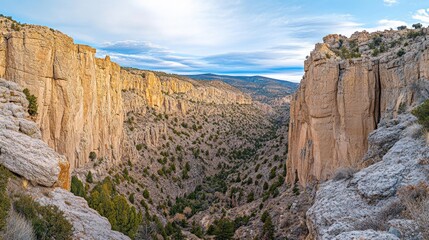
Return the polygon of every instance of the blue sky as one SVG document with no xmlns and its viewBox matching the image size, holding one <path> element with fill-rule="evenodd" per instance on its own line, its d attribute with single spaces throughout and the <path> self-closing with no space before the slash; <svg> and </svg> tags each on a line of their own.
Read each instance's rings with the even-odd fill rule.
<svg viewBox="0 0 429 240">
<path fill-rule="evenodd" d="M 400 25 L 411 25 L 417 21 L 429 26 L 429 0 L 263 0 L 103 0 L 67 0 L 1 0 L 2 13 L 13 17 L 21 22 L 44 25 L 57 29 L 73 37 L 76 42 L 90 45 L 98 49 L 98 56 L 110 55 L 113 60 L 125 66 L 184 74 L 212 73 L 238 75 L 260 75 L 299 82 L 303 73 L 303 62 L 316 43 L 321 41 L 324 36 L 331 33 L 349 35 L 356 31 L 365 29 L 372 31 L 394 28 Z"/>
</svg>

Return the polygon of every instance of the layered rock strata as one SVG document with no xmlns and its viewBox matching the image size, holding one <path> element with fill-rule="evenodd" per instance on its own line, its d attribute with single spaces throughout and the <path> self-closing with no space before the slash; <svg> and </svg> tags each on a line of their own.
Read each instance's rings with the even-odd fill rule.
<svg viewBox="0 0 429 240">
<path fill-rule="evenodd" d="M 417 30 L 387 31 L 368 34 L 367 32 L 356 33 L 349 38 L 337 35 L 330 35 L 324 38 L 324 43 L 318 44 L 305 62 L 305 73 L 299 89 L 293 98 L 291 105 L 291 115 L 289 136 L 288 173 L 287 179 L 290 183 L 298 180 L 302 185 L 327 180 L 340 168 L 345 167 L 362 168 L 361 160 L 368 148 L 367 136 L 375 129 L 380 122 L 394 117 L 427 98 L 429 91 L 429 40 L 426 39 L 427 29 Z"/>
<path fill-rule="evenodd" d="M 352 175 L 347 176 L 321 184 L 317 193 L 314 205 L 307 211 L 307 225 L 310 231 L 310 235 L 315 239 L 424 239 L 417 224 L 415 220 L 407 219 L 407 214 L 400 214 L 402 210 L 401 201 L 397 193 L 403 187 L 417 185 L 422 182 L 427 182 L 429 150 L 420 126 L 415 123 L 416 119 L 409 115 L 402 115 L 395 119 L 384 123 L 369 137 L 373 144 L 371 153 L 382 160 Z M 387 139 L 396 139 L 391 142 Z"/>
<path fill-rule="evenodd" d="M 49 187 L 54 186 L 58 186 L 66 189 L 70 189 L 70 179 L 69 164 L 64 156 L 57 153 L 41 140 L 41 133 L 37 126 L 33 121 L 29 120 L 27 110 L 28 102 L 20 87 L 16 83 L 10 82 L 0 79 L 0 164 L 3 165 L 11 171 L 27 179 L 34 183 Z"/>
<path fill-rule="evenodd" d="M 160 111 L 186 113 L 186 101 L 200 101 L 208 103 L 235 104 L 247 104 L 251 102 L 250 97 L 232 89 L 223 88 L 209 84 L 205 85 L 172 77 L 164 80 L 150 72 L 123 70 L 108 57 L 102 60 L 95 57 L 96 50 L 87 46 L 75 44 L 71 38 L 57 31 L 44 27 L 29 25 L 22 25 L 5 18 L 0 18 L 0 77 L 13 81 L 30 90 L 38 99 L 38 113 L 36 121 L 42 132 L 42 139 L 58 152 L 66 156 L 72 169 L 82 166 L 89 161 L 89 152 L 95 152 L 99 158 L 107 159 L 110 165 L 119 162 L 122 154 L 121 149 L 123 137 L 123 126 L 124 116 L 128 111 L 141 110 L 147 107 L 156 108 Z M 127 91 L 132 91 L 134 95 L 131 101 L 124 102 L 122 94 Z"/>
</svg>

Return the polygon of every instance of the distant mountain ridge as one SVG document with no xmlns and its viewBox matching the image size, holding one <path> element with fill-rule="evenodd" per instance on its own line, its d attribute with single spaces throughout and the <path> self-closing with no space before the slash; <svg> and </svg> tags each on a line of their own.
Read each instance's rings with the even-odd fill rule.
<svg viewBox="0 0 429 240">
<path fill-rule="evenodd" d="M 215 80 L 222 81 L 235 87 L 246 93 L 250 94 L 254 100 L 269 104 L 273 104 L 278 100 L 286 97 L 290 95 L 295 92 L 299 84 L 297 83 L 264 77 L 262 76 L 231 76 L 227 75 L 205 74 L 200 74 L 198 75 L 185 75 L 187 77 L 198 80 Z"/>
</svg>

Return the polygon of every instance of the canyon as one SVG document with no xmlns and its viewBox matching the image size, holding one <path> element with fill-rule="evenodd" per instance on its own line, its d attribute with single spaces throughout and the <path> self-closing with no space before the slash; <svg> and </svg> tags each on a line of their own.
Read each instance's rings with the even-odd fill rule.
<svg viewBox="0 0 429 240">
<path fill-rule="evenodd" d="M 7 180 L 6 194 L 15 205 L 19 195 L 29 195 L 41 206 L 56 206 L 72 226 L 72 239 L 370 239 L 425 239 L 424 222 L 413 214 L 413 200 L 405 196 L 429 197 L 427 137 L 419 119 L 410 112 L 429 97 L 429 44 L 427 28 L 389 30 L 372 33 L 357 32 L 351 36 L 328 35 L 311 52 L 304 64 L 305 75 L 295 93 L 295 83 L 280 84 L 260 77 L 244 78 L 212 75 L 187 76 L 123 67 L 111 61 L 109 56 L 97 58 L 95 49 L 84 45 L 74 44 L 73 39 L 56 30 L 45 27 L 18 23 L 10 18 L 0 17 L 0 164 L 13 174 Z M 260 81 L 270 81 L 268 89 L 259 90 Z M 30 114 L 32 100 L 36 99 L 37 113 Z"/>
<path fill-rule="evenodd" d="M 16 82 L 24 88 L 29 89 L 38 99 L 39 113 L 36 118 L 36 122 L 40 126 L 43 140 L 60 153 L 65 155 L 70 162 L 71 169 L 82 166 L 87 163 L 90 152 L 94 152 L 99 156 L 105 157 L 110 164 L 119 164 L 121 157 L 121 143 L 123 138 L 124 106 L 122 98 L 122 91 L 133 89 L 138 96 L 145 100 L 148 106 L 156 108 L 160 111 L 172 112 L 177 111 L 186 112 L 186 103 L 180 100 L 174 101 L 166 95 L 186 93 L 188 99 L 210 103 L 227 104 L 250 104 L 251 98 L 237 91 L 225 89 L 221 91 L 209 84 L 200 84 L 196 86 L 189 81 L 180 81 L 174 78 L 168 78 L 162 81 L 152 73 L 135 72 L 122 69 L 108 57 L 102 60 L 95 57 L 96 50 L 88 46 L 74 44 L 71 38 L 55 30 L 45 27 L 29 25 L 23 25 L 19 32 L 11 28 L 14 22 L 4 18 L 0 23 L 1 32 L 0 49 L 0 77 Z M 137 102 L 137 107 L 142 106 L 142 102 Z"/>
</svg>

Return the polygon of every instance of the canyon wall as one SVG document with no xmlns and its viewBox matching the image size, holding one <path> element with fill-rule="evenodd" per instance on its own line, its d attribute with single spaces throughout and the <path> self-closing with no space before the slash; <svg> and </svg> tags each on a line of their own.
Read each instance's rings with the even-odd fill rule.
<svg viewBox="0 0 429 240">
<path fill-rule="evenodd" d="M 72 39 L 58 32 L 45 27 L 31 26 L 24 26 L 18 32 L 9 28 L 10 21 L 2 20 L 0 43 L 0 77 L 16 82 L 38 97 L 38 114 L 36 120 L 41 129 L 43 140 L 60 153 L 65 155 L 70 162 L 72 168 L 80 166 L 86 162 L 91 151 L 113 160 L 120 156 L 120 143 L 122 136 L 122 125 L 120 124 L 123 120 L 121 90 L 120 67 L 106 59 L 95 59 L 95 49 L 81 45 L 75 45 Z"/>
<path fill-rule="evenodd" d="M 339 168 L 361 168 L 369 163 L 362 160 L 368 148 L 367 136 L 377 127 L 378 123 L 395 117 L 429 96 L 429 49 L 429 42 L 426 38 L 427 32 L 426 28 L 417 30 L 388 31 L 373 33 L 361 32 L 353 34 L 350 38 L 337 35 L 330 35 L 324 38 L 324 43 L 316 45 L 315 49 L 305 61 L 305 73 L 299 89 L 294 96 L 291 105 L 291 117 L 289 131 L 289 150 L 287 167 L 288 171 L 287 180 L 292 183 L 298 180 L 304 186 L 312 182 L 324 181 L 331 177 Z M 363 159 L 369 161 L 373 159 Z"/>
<path fill-rule="evenodd" d="M 126 112 L 143 109 L 147 107 L 156 108 L 160 111 L 186 113 L 186 101 L 201 101 L 207 103 L 238 104 L 251 104 L 250 97 L 234 90 L 225 88 L 220 89 L 208 84 L 198 85 L 191 81 L 186 81 L 173 78 L 164 80 L 150 72 L 123 70 L 118 64 L 111 62 L 109 57 L 99 59 L 95 57 L 96 50 L 87 46 L 75 44 L 71 38 L 58 31 L 45 27 L 29 25 L 22 25 L 5 18 L 0 18 L 0 77 L 17 83 L 28 90 L 38 98 L 38 113 L 35 119 L 42 132 L 42 139 L 58 152 L 66 156 L 72 169 L 82 166 L 89 161 L 89 152 L 95 152 L 99 158 L 105 158 L 111 165 L 121 160 L 121 147 L 123 139 L 123 123 Z M 132 98 L 124 100 L 122 95 L 130 89 L 134 94 Z M 183 95 L 183 101 L 178 95 Z"/>
</svg>

